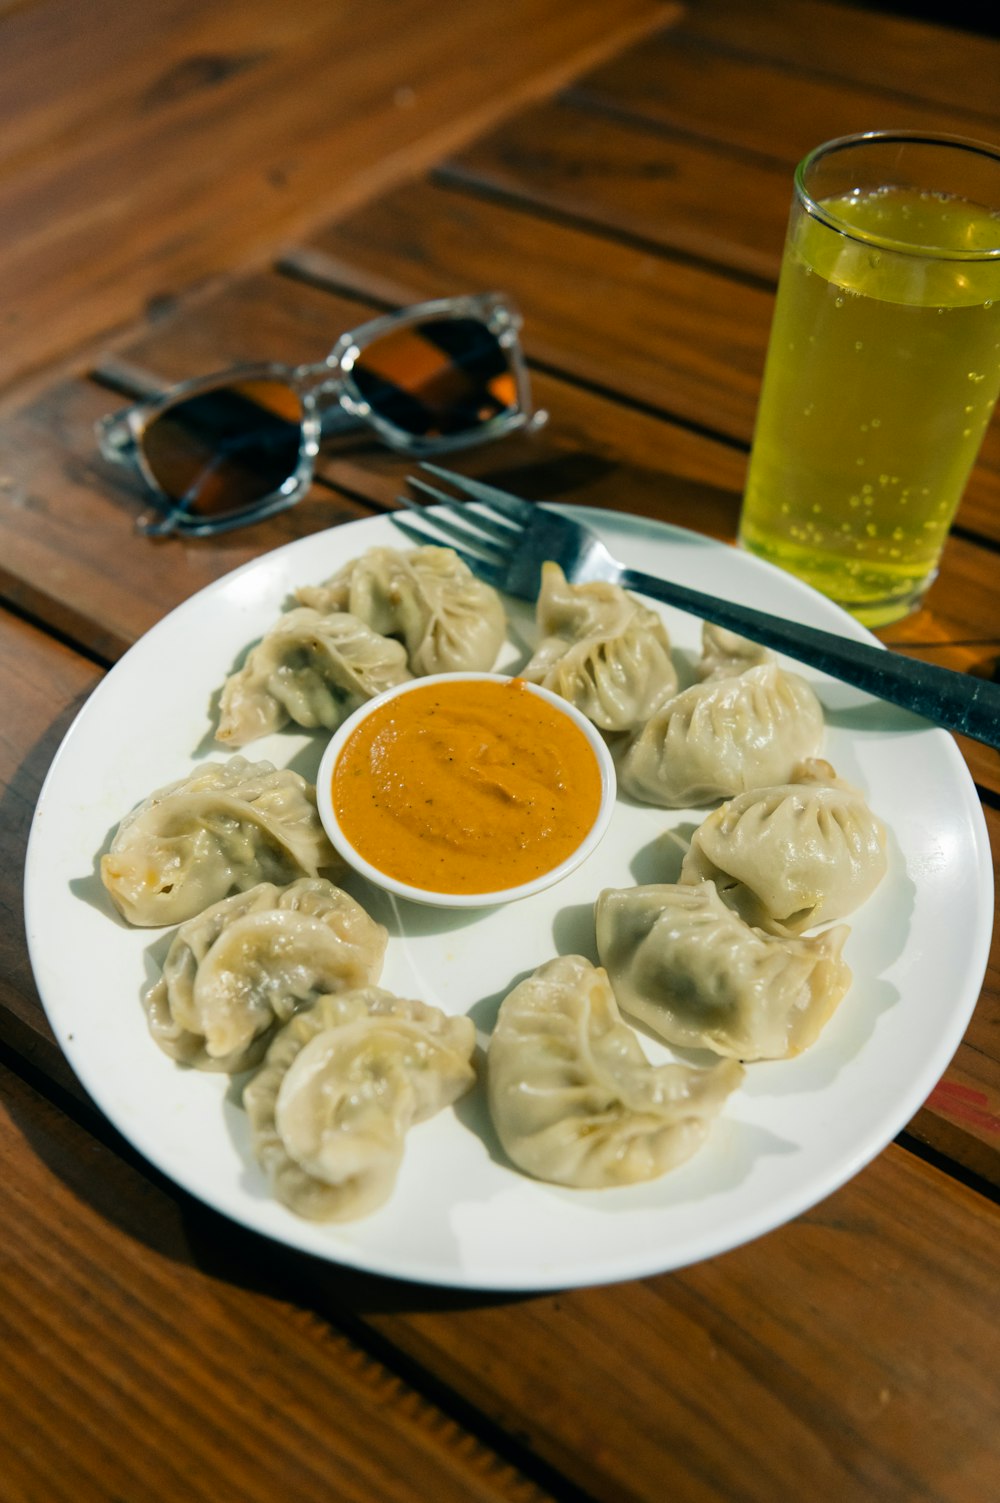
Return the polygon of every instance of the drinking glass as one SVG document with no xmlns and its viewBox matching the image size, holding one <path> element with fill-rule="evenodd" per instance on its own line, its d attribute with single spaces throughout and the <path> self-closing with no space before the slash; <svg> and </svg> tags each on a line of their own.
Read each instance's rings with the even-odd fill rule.
<svg viewBox="0 0 1000 1503">
<path fill-rule="evenodd" d="M 978 142 L 911 132 L 874 132 L 830 141 L 807 155 L 798 167 L 739 529 L 741 545 L 804 579 L 870 626 L 884 625 L 914 610 L 936 575 L 940 554 L 996 403 L 1000 381 L 1000 150 Z"/>
</svg>

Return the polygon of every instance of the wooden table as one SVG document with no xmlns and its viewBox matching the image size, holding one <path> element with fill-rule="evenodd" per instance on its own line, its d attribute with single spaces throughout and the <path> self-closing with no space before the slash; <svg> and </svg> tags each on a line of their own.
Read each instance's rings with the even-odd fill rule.
<svg viewBox="0 0 1000 1503">
<path fill-rule="evenodd" d="M 31 978 L 20 915 L 23 850 L 41 781 L 70 720 L 115 659 L 170 608 L 233 567 L 287 540 L 391 507 L 405 466 L 366 445 L 326 461 L 306 501 L 277 519 L 213 541 L 151 543 L 133 531 L 141 495 L 96 456 L 91 425 L 143 374 L 159 383 L 249 358 L 312 360 L 369 313 L 425 297 L 500 285 L 521 303 L 538 400 L 552 412 L 547 430 L 465 458 L 467 468 L 533 495 L 625 509 L 733 539 L 795 160 L 818 141 L 858 129 L 917 126 L 998 140 L 1000 43 L 822 1 L 523 0 L 443 6 L 423 0 L 147 0 L 3 0 L 0 4 L 0 224 L 0 654 L 2 1175 L 2 1496 L 6 1503 L 102 1500 L 607 1500 L 612 1503 L 808 1500 L 983 1500 L 1000 1495 L 997 1279 L 1000 1238 L 1000 990 L 997 942 L 975 1016 L 952 1064 L 905 1132 L 850 1183 L 798 1220 L 741 1249 L 678 1272 L 627 1284 L 532 1297 L 458 1296 L 353 1274 L 245 1233 L 159 1177 L 111 1128 L 77 1084 L 50 1034 Z M 883 635 L 898 651 L 995 677 L 999 650 L 1000 428 L 992 427 L 925 609 Z M 963 743 L 995 845 L 1000 833 L 999 756 Z"/>
</svg>

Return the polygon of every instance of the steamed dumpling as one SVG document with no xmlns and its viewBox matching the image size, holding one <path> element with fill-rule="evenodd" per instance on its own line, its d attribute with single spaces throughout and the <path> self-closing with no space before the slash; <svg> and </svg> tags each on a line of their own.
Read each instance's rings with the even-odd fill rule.
<svg viewBox="0 0 1000 1503">
<path fill-rule="evenodd" d="M 798 934 L 817 925 L 845 917 L 869 898 L 886 872 L 886 832 L 880 820 L 869 809 L 861 793 L 837 777 L 828 763 L 815 759 L 796 768 L 789 784 L 747 792 L 724 804 L 708 816 L 694 834 L 681 869 L 680 882 L 695 883 L 711 878 L 724 902 L 748 922 L 776 934 Z"/>
<path fill-rule="evenodd" d="M 237 1072 L 258 1062 L 275 1027 L 321 995 L 362 986 L 379 980 L 388 934 L 352 897 L 324 879 L 301 879 L 282 889 L 267 882 L 223 900 L 180 926 L 167 955 L 161 978 L 149 989 L 144 1000 L 151 1034 L 164 1051 L 183 1063 L 204 1069 Z"/>
<path fill-rule="evenodd" d="M 457 671 L 491 671 L 506 636 L 506 616 L 500 596 L 492 587 L 477 578 L 451 548 L 429 546 L 406 551 L 380 546 L 351 561 L 322 585 L 301 587 L 295 594 L 299 602 L 325 612 L 348 611 L 384 637 L 399 638 L 404 644 L 411 672 L 418 676 Z"/>
<path fill-rule="evenodd" d="M 664 807 L 702 806 L 755 788 L 787 782 L 796 764 L 819 753 L 824 735 L 822 708 L 808 682 L 772 663 L 762 663 L 735 675 L 709 678 L 682 691 L 656 711 L 629 746 L 619 768 L 619 784 L 632 798 Z"/>
<path fill-rule="evenodd" d="M 309 1010 L 298 1014 L 276 1034 L 261 1070 L 245 1086 L 243 1097 L 258 1159 L 280 1201 L 301 1216 L 318 1221 L 342 1221 L 368 1215 L 387 1199 L 395 1185 L 408 1129 L 455 1101 L 474 1083 L 475 1028 L 469 1017 L 452 1017 L 421 1002 L 401 999 L 374 986 L 319 998 Z"/>
<path fill-rule="evenodd" d="M 794 1056 L 813 1043 L 851 984 L 851 973 L 839 955 L 849 931 L 844 925 L 810 938 L 780 938 L 750 927 L 723 903 L 711 880 L 694 885 L 666 884 L 603 891 L 596 906 L 597 946 L 620 1007 L 673 1046 L 704 1048 L 743 1060 L 776 1059 Z"/>
<path fill-rule="evenodd" d="M 704 1071 L 680 1064 L 650 1065 L 634 1031 L 622 1020 L 605 972 L 574 954 L 550 961 L 513 989 L 501 1005 L 487 1055 L 489 1110 L 508 1157 L 520 1168 L 542 1180 L 583 1188 L 618 1186 L 653 1179 L 689 1158 L 703 1143 L 728 1094 L 739 1084 L 744 1071 L 733 1060 Z"/>
<path fill-rule="evenodd" d="M 739 675 L 751 668 L 774 662 L 775 656 L 771 650 L 736 633 L 709 622 L 704 622 L 702 629 L 702 651 L 697 670 L 699 680 L 704 681 Z"/>
<path fill-rule="evenodd" d="M 356 708 L 385 689 L 410 679 L 405 651 L 399 643 L 379 634 L 350 613 L 323 614 L 305 606 L 287 612 L 250 652 L 243 666 L 228 678 L 221 692 L 219 724 L 215 739 L 237 747 L 281 728 L 290 721 L 305 728 L 336 729 Z"/>
<path fill-rule="evenodd" d="M 674 693 L 678 680 L 670 655 L 670 641 L 660 616 L 615 584 L 597 581 L 571 585 L 556 562 L 543 564 L 541 588 L 536 613 L 541 642 L 521 675 L 566 699 L 605 732 L 631 731 L 646 721 L 655 708 Z"/>
<path fill-rule="evenodd" d="M 314 787 L 292 770 L 276 770 L 269 761 L 251 763 L 236 755 L 224 763 L 207 762 L 185 777 L 156 791 L 121 821 L 108 853 L 101 860 L 101 879 L 119 910 L 129 922 L 145 927 L 180 923 L 233 892 L 245 890 L 264 880 L 283 885 L 303 875 L 314 876 L 339 869 L 340 863 L 325 834 L 317 811 Z"/>
</svg>

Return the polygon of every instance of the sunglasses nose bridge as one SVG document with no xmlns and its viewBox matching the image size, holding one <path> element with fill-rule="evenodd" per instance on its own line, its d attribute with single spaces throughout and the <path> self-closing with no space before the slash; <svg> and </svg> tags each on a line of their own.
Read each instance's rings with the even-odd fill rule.
<svg viewBox="0 0 1000 1503">
<path fill-rule="evenodd" d="M 120 414 L 112 414 L 97 421 L 95 425 L 99 449 L 103 458 L 111 463 L 124 464 L 129 463 L 136 454 L 138 446 L 136 436 L 126 418 Z"/>
</svg>

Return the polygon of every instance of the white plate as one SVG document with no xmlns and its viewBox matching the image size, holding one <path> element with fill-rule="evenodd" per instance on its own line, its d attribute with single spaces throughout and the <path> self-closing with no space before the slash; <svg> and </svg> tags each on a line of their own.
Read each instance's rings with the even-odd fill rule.
<svg viewBox="0 0 1000 1503">
<path fill-rule="evenodd" d="M 179 606 L 126 654 L 83 707 L 52 764 L 33 821 L 25 879 L 28 940 L 39 991 L 60 1046 L 92 1097 L 133 1145 L 179 1184 L 231 1218 L 294 1247 L 357 1268 L 443 1286 L 510 1290 L 567 1287 L 644 1276 L 720 1253 L 783 1223 L 829 1194 L 884 1147 L 922 1104 L 959 1044 L 984 975 L 992 923 L 992 872 L 985 826 L 973 784 L 951 736 L 807 669 L 829 720 L 826 755 L 842 776 L 862 787 L 890 830 L 890 874 L 857 915 L 845 950 L 854 984 L 817 1044 L 795 1061 L 753 1064 L 703 1149 L 683 1167 L 648 1185 L 605 1191 L 575 1191 L 533 1182 L 507 1165 L 489 1126 L 480 1090 L 409 1134 L 403 1170 L 391 1202 L 368 1219 L 336 1228 L 303 1222 L 272 1199 L 252 1157 L 238 1090 L 225 1078 L 181 1069 L 157 1049 L 147 1033 L 140 995 L 164 954 L 171 931 L 132 930 L 118 917 L 96 875 L 96 864 L 120 818 L 138 801 L 207 757 L 226 758 L 212 740 L 211 700 L 244 649 L 272 623 L 295 585 L 319 581 L 370 546 L 402 544 L 389 519 L 373 518 L 293 542 L 235 571 Z M 698 822 L 705 812 L 664 811 L 620 801 L 605 842 L 566 882 L 522 903 L 474 915 L 421 909 L 353 888 L 391 932 L 383 985 L 474 1018 L 485 1041 L 499 1001 L 516 981 L 558 952 L 595 955 L 592 904 L 601 888 L 674 878 L 676 865 L 662 832 Z M 625 516 L 564 508 L 593 524 L 625 563 L 862 640 L 869 636 L 835 606 L 775 568 L 691 533 Z M 243 751 L 314 777 L 325 739 L 297 733 L 266 737 Z M 500 667 L 517 667 L 532 638 L 532 610 L 511 603 L 511 639 Z M 679 660 L 696 656 L 701 623 L 664 609 Z M 649 1057 L 667 1059 L 669 1051 L 644 1037 Z"/>
</svg>

